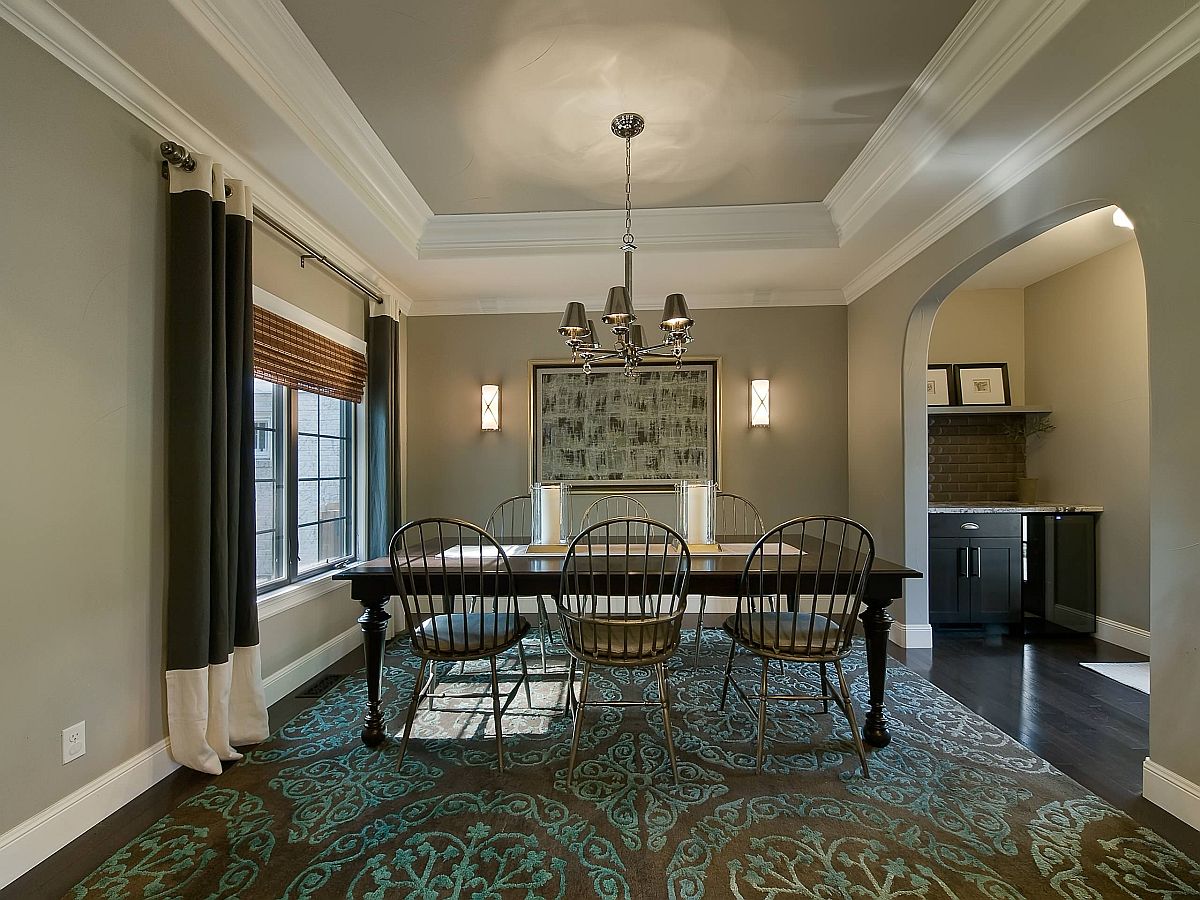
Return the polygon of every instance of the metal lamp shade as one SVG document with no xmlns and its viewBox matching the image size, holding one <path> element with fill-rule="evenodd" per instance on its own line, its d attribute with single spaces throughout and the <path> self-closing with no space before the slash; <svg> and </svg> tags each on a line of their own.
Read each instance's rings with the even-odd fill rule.
<svg viewBox="0 0 1200 900">
<path fill-rule="evenodd" d="M 610 289 L 602 318 L 607 325 L 624 325 L 634 321 L 636 317 L 627 292 L 624 286 L 615 286 Z"/>
<path fill-rule="evenodd" d="M 663 331 L 680 331 L 690 327 L 693 323 L 684 295 L 677 293 L 666 296 L 661 326 Z"/>
<path fill-rule="evenodd" d="M 588 333 L 583 336 L 584 343 L 595 348 L 599 346 L 599 340 L 593 319 L 588 319 Z"/>
<path fill-rule="evenodd" d="M 636 323 L 629 326 L 627 338 L 627 342 L 635 347 L 644 348 L 646 345 L 642 326 Z"/>
<path fill-rule="evenodd" d="M 573 301 L 568 303 L 558 331 L 562 335 L 570 339 L 577 339 L 585 335 L 589 330 L 589 324 L 583 302 Z"/>
</svg>

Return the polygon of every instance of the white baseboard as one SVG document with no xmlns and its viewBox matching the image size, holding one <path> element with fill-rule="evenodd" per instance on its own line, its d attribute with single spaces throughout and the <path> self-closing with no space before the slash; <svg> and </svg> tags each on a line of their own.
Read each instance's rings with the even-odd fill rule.
<svg viewBox="0 0 1200 900">
<path fill-rule="evenodd" d="M 900 622 L 893 622 L 890 628 L 889 641 L 908 649 L 929 649 L 933 647 L 933 634 L 932 627 L 929 623 L 908 625 Z"/>
<path fill-rule="evenodd" d="M 170 756 L 168 740 L 163 739 L 0 836 L 0 888 L 5 887 L 180 767 Z M 287 695 L 361 644 L 361 629 L 356 625 L 264 679 L 264 691 L 268 705 Z"/>
<path fill-rule="evenodd" d="M 1109 619 L 1097 616 L 1095 635 L 1096 639 L 1105 641 L 1145 655 L 1149 657 L 1151 646 L 1151 635 L 1149 631 Z"/>
<path fill-rule="evenodd" d="M 0 836 L 0 888 L 5 887 L 180 767 L 170 756 L 168 743 L 165 738 Z"/>
<path fill-rule="evenodd" d="M 1143 788 L 1142 793 L 1145 798 L 1195 829 L 1200 830 L 1200 786 L 1156 763 L 1147 756 L 1143 764 Z"/>
<path fill-rule="evenodd" d="M 264 679 L 263 684 L 267 706 L 273 704 L 301 686 L 348 653 L 362 646 L 361 628 L 357 624 L 305 654 Z"/>
</svg>

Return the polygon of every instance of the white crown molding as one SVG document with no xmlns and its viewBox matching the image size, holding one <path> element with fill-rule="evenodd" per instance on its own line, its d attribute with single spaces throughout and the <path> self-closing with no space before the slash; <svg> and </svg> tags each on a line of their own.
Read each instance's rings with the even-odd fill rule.
<svg viewBox="0 0 1200 900">
<path fill-rule="evenodd" d="M 1084 6 L 1087 0 L 977 0 L 937 53 L 829 193 L 825 200 L 844 243 L 875 215 L 1047 42 Z"/>
<path fill-rule="evenodd" d="M 635 216 L 637 246 L 644 250 L 837 248 L 838 236 L 827 208 L 820 202 L 800 203 L 707 207 L 638 209 Z M 611 251 L 620 245 L 624 210 L 577 211 L 451 215 L 437 215 L 429 222 L 418 247 L 421 259 L 583 252 L 596 250 Z"/>
<path fill-rule="evenodd" d="M 983 208 L 1150 88 L 1200 53 L 1200 4 L 1196 4 L 1144 44 L 1079 98 L 1005 156 L 995 165 L 855 277 L 844 289 L 849 303 L 856 299 Z"/>
<path fill-rule="evenodd" d="M 690 309 L 795 307 L 818 306 L 845 306 L 844 296 L 839 289 L 797 291 L 763 291 L 733 294 L 687 294 L 687 301 Z M 415 317 L 434 316 L 536 313 L 551 313 L 562 314 L 566 298 L 543 298 L 523 299 L 501 298 L 496 299 L 446 300 L 423 299 L 414 302 L 410 315 Z M 596 301 L 597 310 L 602 304 L 602 298 Z M 638 303 L 639 307 L 645 308 L 645 303 Z"/>
<path fill-rule="evenodd" d="M 402 245 L 414 255 L 432 211 L 366 120 L 310 41 L 279 0 L 171 0 L 172 4 L 243 79 L 329 165 Z"/>
<path fill-rule="evenodd" d="M 0 0 L 0 17 L 25 35 L 152 130 L 191 149 L 221 160 L 229 174 L 250 184 L 256 207 L 262 209 L 382 294 L 394 296 L 404 312 L 413 302 L 345 242 L 286 193 L 271 178 L 170 99 L 60 7 L 50 0 Z"/>
</svg>

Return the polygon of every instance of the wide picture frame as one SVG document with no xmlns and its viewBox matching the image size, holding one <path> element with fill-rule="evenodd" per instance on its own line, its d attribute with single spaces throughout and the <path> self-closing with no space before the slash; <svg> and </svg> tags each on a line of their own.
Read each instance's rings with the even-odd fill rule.
<svg viewBox="0 0 1200 900">
<path fill-rule="evenodd" d="M 625 377 L 622 364 L 593 363 L 591 375 L 584 374 L 581 365 L 567 360 L 536 360 L 530 362 L 530 466 L 532 483 L 566 483 L 585 490 L 671 490 L 680 480 L 719 480 L 720 358 L 694 358 L 677 367 L 671 360 L 642 362 L 634 379 Z"/>
<path fill-rule="evenodd" d="M 960 404 L 966 406 L 1011 406 L 1011 399 L 1008 368 L 1007 363 L 972 363 L 955 365 L 955 380 L 958 390 Z"/>
<path fill-rule="evenodd" d="M 931 407 L 943 407 L 956 405 L 956 387 L 953 365 L 943 364 L 930 364 L 927 369 L 927 405 Z"/>
</svg>

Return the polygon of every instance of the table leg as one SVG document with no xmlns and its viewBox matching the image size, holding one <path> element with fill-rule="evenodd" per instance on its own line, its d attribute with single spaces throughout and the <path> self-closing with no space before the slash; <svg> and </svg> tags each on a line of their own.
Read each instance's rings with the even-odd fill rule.
<svg viewBox="0 0 1200 900">
<path fill-rule="evenodd" d="M 864 627 L 867 658 L 870 704 L 862 730 L 864 741 L 871 746 L 882 748 L 888 745 L 891 739 L 884 713 L 884 701 L 887 660 L 887 646 L 893 619 L 887 610 L 894 598 L 866 598 L 864 602 L 865 607 L 860 617 Z"/>
<path fill-rule="evenodd" d="M 383 743 L 387 739 L 381 708 L 381 700 L 387 624 L 391 617 L 385 608 L 390 595 L 355 596 L 365 610 L 358 620 L 363 636 L 367 686 L 367 702 L 361 737 L 365 746 L 374 747 Z"/>
</svg>

